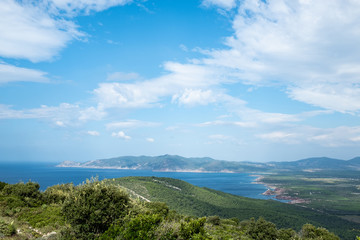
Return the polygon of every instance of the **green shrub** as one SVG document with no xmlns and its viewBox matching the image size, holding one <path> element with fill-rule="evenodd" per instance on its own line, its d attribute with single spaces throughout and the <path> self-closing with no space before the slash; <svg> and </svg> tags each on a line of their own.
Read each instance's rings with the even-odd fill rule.
<svg viewBox="0 0 360 240">
<path fill-rule="evenodd" d="M 247 222 L 246 230 L 245 234 L 249 236 L 254 239 L 263 240 L 276 240 L 278 236 L 277 228 L 276 228 L 275 224 L 272 223 L 265 220 L 261 217 L 256 221 L 255 221 L 254 217 Z"/>
<path fill-rule="evenodd" d="M 300 234 L 302 238 L 307 239 L 313 239 L 320 240 L 324 239 L 329 240 L 339 240 L 341 239 L 334 234 L 329 232 L 327 229 L 319 227 L 318 228 L 310 224 L 305 224 L 302 228 Z"/>
<path fill-rule="evenodd" d="M 214 225 L 220 225 L 220 217 L 218 216 L 211 216 L 207 217 L 207 218 L 206 222 Z"/>
<path fill-rule="evenodd" d="M 9 184 L 8 183 L 2 182 L 0 180 L 0 191 L 2 191 L 5 186 Z"/>
<path fill-rule="evenodd" d="M 70 223 L 75 234 L 80 239 L 92 239 L 107 230 L 115 220 L 127 213 L 129 202 L 129 196 L 117 187 L 113 185 L 107 185 L 102 182 L 95 181 L 76 187 L 65 201 L 63 205 L 62 212 L 68 223 Z"/>
<path fill-rule="evenodd" d="M 195 219 L 190 219 L 190 221 L 181 223 L 180 232 L 180 236 L 184 238 L 185 239 L 193 239 L 193 237 L 197 235 L 200 236 L 204 236 L 205 234 L 204 225 L 206 221 L 206 219 L 204 216 L 203 218 Z"/>
<path fill-rule="evenodd" d="M 16 234 L 16 229 L 14 225 L 12 224 L 14 223 L 9 224 L 4 222 L 5 221 L 0 220 L 0 237 L 3 236 L 11 236 Z"/>
<path fill-rule="evenodd" d="M 154 239 L 155 234 L 155 230 L 158 226 L 162 220 L 162 219 L 159 215 L 155 214 L 150 214 L 152 215 L 145 214 L 143 215 L 141 214 L 132 219 L 124 225 L 124 226 L 121 232 L 120 239 L 132 240 L 141 239 Z"/>
<path fill-rule="evenodd" d="M 50 203 L 64 203 L 64 202 L 68 196 L 69 197 L 72 192 L 73 190 L 74 192 L 74 186 L 71 182 L 71 184 L 67 184 L 55 185 L 47 188 L 43 194 L 44 201 L 49 204 Z"/>
</svg>

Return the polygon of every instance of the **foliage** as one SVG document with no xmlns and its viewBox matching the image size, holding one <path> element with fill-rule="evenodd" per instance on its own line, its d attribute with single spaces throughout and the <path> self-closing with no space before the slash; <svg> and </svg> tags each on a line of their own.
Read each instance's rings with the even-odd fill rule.
<svg viewBox="0 0 360 240">
<path fill-rule="evenodd" d="M 0 214 L 0 237 L 12 236 L 8 239 L 52 239 L 65 240 L 88 239 L 111 240 L 111 239 L 182 240 L 188 239 L 197 240 L 211 239 L 216 240 L 232 239 L 245 240 L 271 240 L 275 239 L 282 240 L 328 240 L 338 240 L 339 238 L 325 229 L 316 227 L 310 224 L 304 225 L 299 233 L 292 229 L 278 229 L 274 223 L 267 221 L 263 218 L 245 220 L 234 217 L 228 219 L 221 217 L 226 213 L 225 208 L 220 208 L 220 203 L 229 208 L 228 211 L 234 212 L 238 210 L 240 214 L 251 215 L 242 208 L 236 208 L 239 197 L 204 188 L 199 188 L 178 180 L 164 178 L 129 178 L 124 182 L 125 188 L 135 187 L 139 194 L 133 190 L 128 191 L 137 198 L 132 200 L 118 184 L 117 180 L 105 181 L 91 180 L 79 186 L 64 184 L 51 187 L 44 192 L 39 192 L 36 183 L 5 184 L 0 194 Z M 159 198 L 165 201 L 179 197 L 178 204 L 183 200 L 184 207 L 188 207 L 189 200 L 192 200 L 193 207 L 199 208 L 204 207 L 206 211 L 216 212 L 220 215 L 208 215 L 208 217 L 190 217 L 176 212 L 164 202 L 151 201 L 151 202 L 141 201 L 139 197 L 143 195 L 150 199 L 154 194 L 158 194 Z M 256 214 L 256 208 L 246 201 L 240 202 L 247 207 Z M 274 208 L 273 202 L 263 201 L 270 208 Z M 13 223 L 8 224 L 14 220 L 20 232 L 18 234 Z M 288 210 L 288 205 L 276 203 Z M 282 218 L 283 214 L 278 214 L 277 218 Z M 139 193 L 140 189 L 149 191 Z M 140 179 L 142 179 L 141 185 L 137 185 Z M 250 200 L 256 204 L 261 202 Z M 58 232 L 47 235 L 51 231 Z"/>
<path fill-rule="evenodd" d="M 16 229 L 14 225 L 12 224 L 14 223 L 7 224 L 9 223 L 7 223 L 2 220 L 0 220 L 0 238 L 6 236 L 11 236 L 15 234 L 16 233 Z"/>
<path fill-rule="evenodd" d="M 62 211 L 68 223 L 70 223 L 75 234 L 79 238 L 86 238 L 88 239 L 93 238 L 107 230 L 115 220 L 126 214 L 129 203 L 129 197 L 118 187 L 111 185 L 107 185 L 102 182 L 96 181 L 90 182 L 90 181 L 74 189 L 70 194 L 63 204 Z"/>
<path fill-rule="evenodd" d="M 40 207 L 36 208 L 25 209 L 20 215 L 18 219 L 27 221 L 29 224 L 35 228 L 41 228 L 46 227 L 50 229 L 56 229 L 60 227 L 61 226 L 65 225 L 65 221 L 64 217 L 61 212 L 61 207 L 57 205 L 47 205 L 45 204 Z"/>
<path fill-rule="evenodd" d="M 246 230 L 247 229 L 245 233 L 251 237 L 252 239 L 261 240 L 274 240 L 278 239 L 278 231 L 276 228 L 275 224 L 265 221 L 265 219 L 261 218 L 259 218 L 256 222 L 254 218 L 253 218 L 248 221 L 244 222 L 243 226 L 246 226 Z"/>
<path fill-rule="evenodd" d="M 70 195 L 74 190 L 74 186 L 71 182 L 70 184 L 66 184 L 56 185 L 49 187 L 46 189 L 43 195 L 44 201 L 48 203 L 48 204 L 53 203 L 63 203 Z"/>
<path fill-rule="evenodd" d="M 324 239 L 329 240 L 340 240 L 340 238 L 335 235 L 332 233 L 331 233 L 326 229 L 320 227 L 316 228 L 316 227 L 310 224 L 306 224 L 302 227 L 301 232 L 301 236 L 305 239 L 313 239 L 320 240 Z"/>
</svg>

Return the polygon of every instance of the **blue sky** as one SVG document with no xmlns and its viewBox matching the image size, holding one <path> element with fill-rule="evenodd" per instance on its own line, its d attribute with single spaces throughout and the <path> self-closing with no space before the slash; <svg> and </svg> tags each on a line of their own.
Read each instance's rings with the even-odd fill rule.
<svg viewBox="0 0 360 240">
<path fill-rule="evenodd" d="M 66 160 L 83 161 L 126 155 L 151 155 L 176 154 L 188 157 L 211 157 L 224 160 L 245 161 L 284 161 L 316 156 L 325 156 L 343 159 L 349 159 L 360 155 L 360 46 L 360 2 L 333 0 L 329 1 L 285 0 L 264 1 L 242 0 L 170 0 L 39 0 L 5 0 L 0 2 L 0 114 L 0 161 L 42 161 L 57 162 Z"/>
</svg>

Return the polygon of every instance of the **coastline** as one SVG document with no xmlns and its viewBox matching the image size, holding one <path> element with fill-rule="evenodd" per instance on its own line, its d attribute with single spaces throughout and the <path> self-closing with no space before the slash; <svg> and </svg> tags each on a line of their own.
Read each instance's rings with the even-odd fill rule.
<svg viewBox="0 0 360 240">
<path fill-rule="evenodd" d="M 267 187 L 268 188 L 264 193 L 263 191 L 262 195 L 270 196 L 274 196 L 274 198 L 278 200 L 283 200 L 288 202 L 285 203 L 291 204 L 295 204 L 308 203 L 308 201 L 297 197 L 289 196 L 287 190 L 279 185 L 271 185 L 262 181 L 265 177 L 266 176 L 260 175 L 251 175 L 257 177 L 254 181 L 253 183 L 256 184 L 261 184 Z"/>
</svg>

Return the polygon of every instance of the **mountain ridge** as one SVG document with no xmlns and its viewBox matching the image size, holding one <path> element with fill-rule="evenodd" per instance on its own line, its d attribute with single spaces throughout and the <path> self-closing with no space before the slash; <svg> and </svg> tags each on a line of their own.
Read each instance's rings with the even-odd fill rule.
<svg viewBox="0 0 360 240">
<path fill-rule="evenodd" d="M 166 155 L 154 156 L 125 156 L 103 159 L 92 160 L 82 163 L 70 161 L 65 161 L 56 166 L 59 167 L 68 167 L 91 168 L 114 169 L 148 170 L 155 171 L 188 172 L 227 172 L 231 173 L 244 172 L 264 172 L 271 171 L 294 170 L 298 170 L 305 171 L 310 170 L 314 171 L 325 170 L 356 170 L 360 171 L 360 157 L 356 157 L 349 160 L 343 160 L 325 157 L 316 157 L 303 159 L 295 161 L 279 162 L 269 162 L 265 163 L 244 161 L 240 162 L 232 161 L 218 160 L 208 157 L 192 157 L 188 158 L 177 155 L 173 155 L 165 154 Z"/>
</svg>

